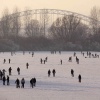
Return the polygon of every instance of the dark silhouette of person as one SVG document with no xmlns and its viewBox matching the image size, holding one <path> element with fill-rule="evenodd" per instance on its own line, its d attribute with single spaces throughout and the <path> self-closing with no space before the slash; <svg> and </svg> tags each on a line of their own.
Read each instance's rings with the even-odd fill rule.
<svg viewBox="0 0 100 100">
<path fill-rule="evenodd" d="M 6 77 L 4 75 L 2 81 L 3 79 L 3 85 L 5 85 Z"/>
<path fill-rule="evenodd" d="M 5 58 L 4 61 L 4 65 L 6 61 L 6 60 Z"/>
<path fill-rule="evenodd" d="M 79 64 L 79 60 L 76 55 L 76 60 L 77 64 Z"/>
<path fill-rule="evenodd" d="M 20 68 L 18 66 L 17 70 L 19 76 L 20 74 Z"/>
<path fill-rule="evenodd" d="M 44 59 L 44 65 L 46 61 Z"/>
<path fill-rule="evenodd" d="M 20 82 L 18 78 L 17 78 L 15 82 L 16 84 L 16 88 L 20 88 Z"/>
<path fill-rule="evenodd" d="M 67 61 L 72 62 L 72 57 L 69 57 L 69 60 Z"/>
<path fill-rule="evenodd" d="M 62 60 L 60 60 L 61 66 L 62 64 Z"/>
<path fill-rule="evenodd" d="M 36 86 L 36 78 L 34 76 L 33 81 L 33 86 Z"/>
<path fill-rule="evenodd" d="M 27 70 L 29 65 L 27 62 L 26 65 Z"/>
<path fill-rule="evenodd" d="M 9 76 L 7 74 L 7 85 L 9 85 Z"/>
<path fill-rule="evenodd" d="M 74 71 L 75 70 L 71 69 L 71 74 L 73 78 L 74 76 Z"/>
<path fill-rule="evenodd" d="M 9 75 L 11 75 L 12 68 L 11 67 L 7 70 L 9 71 Z"/>
<path fill-rule="evenodd" d="M 3 76 L 5 76 L 5 74 L 6 70 L 4 68 L 2 71 Z"/>
<path fill-rule="evenodd" d="M 78 80 L 79 78 L 79 82 L 81 82 L 81 75 L 79 73 Z"/>
<path fill-rule="evenodd" d="M 2 80 L 2 78 L 3 74 L 1 70 L 0 71 L 0 80 Z"/>
<path fill-rule="evenodd" d="M 45 60 L 47 62 L 48 57 L 46 57 Z"/>
<path fill-rule="evenodd" d="M 43 62 L 42 57 L 40 60 L 40 61 L 42 65 L 42 60 Z"/>
<path fill-rule="evenodd" d="M 35 53 L 32 53 L 32 58 L 34 54 Z"/>
<path fill-rule="evenodd" d="M 74 51 L 74 56 L 75 58 L 76 54 Z"/>
<path fill-rule="evenodd" d="M 53 75 L 54 78 L 55 76 L 55 74 L 56 72 L 54 68 L 52 71 Z"/>
<path fill-rule="evenodd" d="M 49 68 L 48 73 L 48 77 L 50 77 L 51 72 Z"/>
<path fill-rule="evenodd" d="M 26 79 L 22 78 L 21 83 L 22 84 L 21 88 L 24 88 L 25 80 Z"/>
<path fill-rule="evenodd" d="M 30 81 L 30 87 L 34 88 L 33 87 L 33 77 Z"/>
<path fill-rule="evenodd" d="M 11 61 L 11 60 L 10 58 L 9 61 L 9 65 Z"/>
<path fill-rule="evenodd" d="M 84 52 L 83 55 L 84 57 Z"/>
</svg>

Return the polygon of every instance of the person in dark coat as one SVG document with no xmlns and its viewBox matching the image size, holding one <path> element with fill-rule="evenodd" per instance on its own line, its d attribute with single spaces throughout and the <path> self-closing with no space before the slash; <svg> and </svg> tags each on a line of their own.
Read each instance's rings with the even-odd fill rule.
<svg viewBox="0 0 100 100">
<path fill-rule="evenodd" d="M 30 87 L 34 88 L 33 87 L 33 77 L 30 81 Z"/>
<path fill-rule="evenodd" d="M 47 60 L 44 60 L 44 65 L 46 61 Z"/>
<path fill-rule="evenodd" d="M 11 61 L 11 60 L 10 58 L 9 61 L 9 65 Z"/>
<path fill-rule="evenodd" d="M 3 76 L 5 76 L 5 74 L 6 70 L 4 68 L 2 71 Z"/>
<path fill-rule="evenodd" d="M 27 70 L 29 65 L 27 62 L 26 65 Z"/>
<path fill-rule="evenodd" d="M 20 82 L 18 78 L 17 78 L 15 82 L 16 84 L 16 88 L 20 88 Z"/>
<path fill-rule="evenodd" d="M 69 57 L 69 60 L 67 61 L 72 62 L 72 57 Z"/>
<path fill-rule="evenodd" d="M 62 66 L 62 60 L 60 60 L 61 64 Z"/>
<path fill-rule="evenodd" d="M 9 76 L 7 74 L 7 85 L 11 84 L 9 82 Z"/>
<path fill-rule="evenodd" d="M 0 71 L 0 80 L 2 80 L 2 78 L 3 74 L 1 70 Z"/>
<path fill-rule="evenodd" d="M 52 71 L 53 75 L 54 78 L 55 76 L 55 74 L 56 72 L 54 68 Z"/>
<path fill-rule="evenodd" d="M 34 55 L 34 53 L 32 53 L 32 58 Z"/>
<path fill-rule="evenodd" d="M 71 69 L 71 74 L 73 78 L 74 76 L 74 71 L 75 70 Z"/>
<path fill-rule="evenodd" d="M 79 60 L 76 55 L 76 60 L 77 64 L 79 64 Z"/>
<path fill-rule="evenodd" d="M 9 75 L 11 75 L 12 68 L 11 67 L 7 70 L 9 71 Z"/>
<path fill-rule="evenodd" d="M 34 76 L 33 81 L 33 86 L 36 86 L 36 78 Z"/>
<path fill-rule="evenodd" d="M 4 75 L 2 81 L 3 79 L 3 85 L 5 85 L 6 77 Z"/>
<path fill-rule="evenodd" d="M 49 68 L 48 73 L 48 77 L 50 77 L 51 72 Z"/>
<path fill-rule="evenodd" d="M 81 82 L 81 75 L 79 73 L 78 80 L 79 78 L 79 82 Z"/>
<path fill-rule="evenodd" d="M 5 58 L 4 61 L 4 65 L 6 61 L 6 60 Z"/>
<path fill-rule="evenodd" d="M 20 68 L 18 66 L 17 70 L 19 76 L 20 74 Z"/>
<path fill-rule="evenodd" d="M 46 57 L 45 60 L 47 62 L 48 57 Z"/>
<path fill-rule="evenodd" d="M 43 62 L 42 57 L 40 60 L 40 61 L 42 65 L 42 60 Z"/>
<path fill-rule="evenodd" d="M 22 86 L 20 87 L 24 88 L 25 80 L 23 77 L 21 81 Z"/>
</svg>

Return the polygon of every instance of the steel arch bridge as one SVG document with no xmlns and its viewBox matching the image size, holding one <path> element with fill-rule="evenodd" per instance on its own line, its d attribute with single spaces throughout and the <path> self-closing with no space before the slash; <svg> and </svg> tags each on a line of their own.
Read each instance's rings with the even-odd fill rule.
<svg viewBox="0 0 100 100">
<path fill-rule="evenodd" d="M 49 17 L 49 24 L 52 24 L 58 17 L 62 17 L 66 15 L 69 16 L 67 15 L 72 15 L 76 16 L 76 17 L 81 19 L 82 23 L 83 23 L 89 26 L 90 24 L 91 19 L 92 21 L 98 23 L 100 26 L 100 21 L 99 21 L 87 16 L 73 12 L 64 10 L 54 9 L 34 9 L 32 10 L 28 10 L 16 13 L 12 14 L 9 15 L 12 19 L 13 15 L 20 17 L 21 21 L 22 25 L 21 23 L 21 27 L 24 31 L 25 29 L 25 25 L 24 20 L 25 20 L 24 18 L 26 15 L 29 16 L 31 15 L 33 17 L 30 19 L 37 20 L 38 20 L 39 24 L 44 24 L 43 16 L 47 14 Z M 45 29 L 49 27 L 44 25 Z"/>
<path fill-rule="evenodd" d="M 27 12 L 28 15 L 33 15 L 34 16 L 40 15 L 41 16 L 43 14 L 51 14 L 52 16 L 55 15 L 60 16 L 58 15 L 62 16 L 67 15 L 72 15 L 72 14 L 78 17 L 78 18 L 82 18 L 80 19 L 87 22 L 90 22 L 90 20 L 96 21 L 96 22 L 100 23 L 100 21 L 98 21 L 90 17 L 77 13 L 65 10 L 53 9 L 32 9 L 34 10 L 29 10 L 20 12 L 18 13 L 19 17 L 25 16 Z M 16 12 L 16 14 L 17 14 L 17 13 Z M 35 18 L 36 18 L 37 17 L 35 17 Z"/>
</svg>

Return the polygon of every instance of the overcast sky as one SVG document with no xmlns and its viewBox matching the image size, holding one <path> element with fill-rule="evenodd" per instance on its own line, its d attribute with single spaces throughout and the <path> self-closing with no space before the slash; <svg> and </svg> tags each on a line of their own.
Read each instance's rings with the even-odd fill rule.
<svg viewBox="0 0 100 100">
<path fill-rule="evenodd" d="M 26 7 L 30 8 L 31 9 L 42 9 L 40 8 L 44 9 L 42 8 L 54 9 L 58 9 L 70 11 L 75 12 L 89 16 L 90 14 L 91 7 L 92 9 L 94 5 L 95 6 L 100 7 L 100 0 L 0 0 L 0 15 L 6 7 L 7 8 L 11 11 L 10 12 L 14 10 L 12 9 L 16 7 L 20 8 L 21 11 L 24 11 Z"/>
</svg>

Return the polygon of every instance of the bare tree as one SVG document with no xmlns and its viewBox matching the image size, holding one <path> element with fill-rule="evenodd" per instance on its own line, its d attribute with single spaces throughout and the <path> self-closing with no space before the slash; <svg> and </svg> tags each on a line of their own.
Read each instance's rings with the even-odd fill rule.
<svg viewBox="0 0 100 100">
<path fill-rule="evenodd" d="M 21 21 L 19 15 L 20 17 L 20 13 L 17 7 L 14 9 L 12 16 L 11 14 L 11 21 L 12 19 L 11 24 L 11 31 L 12 35 L 17 36 L 19 35 L 21 28 Z"/>
<path fill-rule="evenodd" d="M 32 17 L 31 10 L 28 8 L 27 7 L 24 13 L 24 22 L 25 34 L 28 36 L 30 36 L 30 32 L 29 34 L 30 29 L 29 25 L 32 19 Z"/>
<path fill-rule="evenodd" d="M 100 30 L 100 22 L 97 21 L 100 21 L 100 9 L 95 6 L 91 9 L 90 17 L 93 19 L 90 20 L 90 24 L 92 29 L 93 34 L 98 34 L 98 33 Z"/>
<path fill-rule="evenodd" d="M 31 37 L 35 37 L 40 36 L 39 26 L 39 22 L 36 20 L 32 20 L 34 19 L 30 20 L 29 24 L 28 22 L 26 29 L 27 31 L 27 36 Z"/>
<path fill-rule="evenodd" d="M 8 9 L 5 9 L 3 13 L 3 16 L 1 17 L 0 26 L 0 33 L 3 35 L 0 35 L 6 38 L 9 36 L 10 32 L 10 18 Z"/>
<path fill-rule="evenodd" d="M 80 23 L 81 19 L 76 16 L 72 14 L 73 15 L 67 15 L 62 18 L 57 18 L 57 19 L 53 24 L 50 29 L 50 32 L 53 37 L 55 37 L 55 35 L 58 37 L 68 41 L 72 41 L 74 36 L 75 34 L 76 36 L 75 32 L 77 28 Z"/>
</svg>

